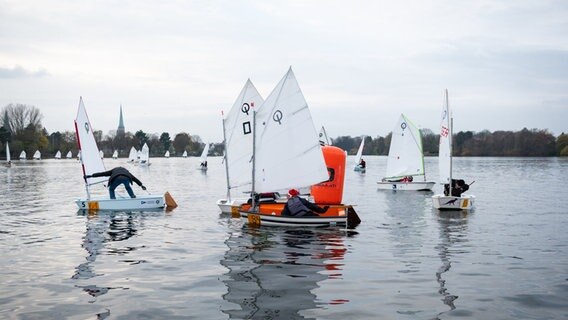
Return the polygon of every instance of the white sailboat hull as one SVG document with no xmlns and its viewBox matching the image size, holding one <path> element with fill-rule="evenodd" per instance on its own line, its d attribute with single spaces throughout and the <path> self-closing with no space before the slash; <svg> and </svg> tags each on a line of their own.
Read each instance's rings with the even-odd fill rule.
<svg viewBox="0 0 568 320">
<path fill-rule="evenodd" d="M 435 183 L 434 181 L 398 182 L 387 182 L 377 181 L 378 189 L 382 190 L 405 191 L 430 191 L 434 187 Z"/>
<path fill-rule="evenodd" d="M 223 214 L 234 214 L 238 216 L 238 210 L 242 204 L 246 203 L 247 199 L 244 198 L 240 199 L 233 199 L 229 201 L 230 200 L 224 199 L 218 199 L 217 204 Z"/>
<path fill-rule="evenodd" d="M 443 194 L 435 194 L 432 198 L 433 207 L 439 210 L 470 210 L 474 207 L 475 196 L 471 195 L 463 195 L 460 197 L 450 196 L 446 196 Z"/>
<path fill-rule="evenodd" d="M 93 197 L 89 199 L 83 198 L 75 201 L 79 209 L 95 211 L 100 210 L 135 210 L 156 209 L 165 207 L 164 195 L 145 195 L 143 196 L 137 196 L 137 198 L 123 198 L 111 199 L 107 196 L 103 197 Z"/>
</svg>

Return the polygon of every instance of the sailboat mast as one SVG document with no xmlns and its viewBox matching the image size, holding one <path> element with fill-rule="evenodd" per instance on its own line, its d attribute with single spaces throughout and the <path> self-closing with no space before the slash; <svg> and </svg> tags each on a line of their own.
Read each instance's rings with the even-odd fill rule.
<svg viewBox="0 0 568 320">
<path fill-rule="evenodd" d="M 252 171 L 251 192 L 251 211 L 254 211 L 256 206 L 255 199 L 255 174 L 256 176 L 255 168 L 256 158 L 255 154 L 256 150 L 256 131 L 257 133 L 256 124 L 256 110 L 253 110 L 253 125 L 252 158 Z"/>
<path fill-rule="evenodd" d="M 229 172 L 228 163 L 227 146 L 227 142 L 225 124 L 225 120 L 226 119 L 222 118 L 222 123 L 224 143 L 224 156 L 225 166 L 227 185 L 227 201 L 229 202 L 231 201 L 230 186 Z"/>
<path fill-rule="evenodd" d="M 453 172 L 452 164 L 453 150 L 452 146 L 453 142 L 453 117 L 451 114 L 449 106 L 449 102 L 447 88 L 446 91 L 446 103 L 448 112 L 448 116 L 450 121 L 450 126 L 448 135 L 449 149 L 449 180 L 449 196 L 452 196 L 452 190 L 453 186 L 452 181 L 452 170 Z"/>
</svg>

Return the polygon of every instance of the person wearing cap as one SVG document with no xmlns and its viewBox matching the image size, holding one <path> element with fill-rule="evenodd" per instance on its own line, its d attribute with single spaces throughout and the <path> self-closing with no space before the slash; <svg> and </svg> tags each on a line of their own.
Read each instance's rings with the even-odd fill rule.
<svg viewBox="0 0 568 320">
<path fill-rule="evenodd" d="M 324 213 L 328 210 L 329 206 L 320 207 L 314 204 L 303 198 L 299 197 L 299 191 L 295 189 L 289 189 L 288 194 L 289 198 L 282 212 L 282 216 L 308 217 L 311 216 L 319 216 L 319 213 Z"/>
<path fill-rule="evenodd" d="M 116 168 L 103 172 L 95 173 L 91 175 L 85 175 L 84 178 L 85 179 L 93 177 L 101 177 L 106 176 L 110 177 L 108 181 L 110 199 L 116 199 L 115 194 L 115 189 L 121 184 L 123 184 L 127 192 L 131 198 L 136 198 L 135 194 L 130 186 L 133 181 L 139 185 L 144 191 L 147 188 L 133 175 L 125 168 L 121 167 L 116 167 Z"/>
</svg>

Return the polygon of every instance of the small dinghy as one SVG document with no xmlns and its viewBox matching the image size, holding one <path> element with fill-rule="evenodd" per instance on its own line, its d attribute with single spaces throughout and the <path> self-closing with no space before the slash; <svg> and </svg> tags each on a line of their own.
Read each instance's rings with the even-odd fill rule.
<svg viewBox="0 0 568 320">
<path fill-rule="evenodd" d="M 253 137 L 252 132 L 252 110 L 258 111 L 264 101 L 260 94 L 249 78 L 233 105 L 222 122 L 224 143 L 224 156 L 223 161 L 225 165 L 227 192 L 226 198 L 217 200 L 217 204 L 222 213 L 231 213 L 233 217 L 239 217 L 238 209 L 242 204 L 246 203 L 249 197 L 245 196 L 236 198 L 234 193 L 240 191 L 244 193 L 250 194 L 252 174 L 252 162 L 250 161 L 252 156 Z"/>
<path fill-rule="evenodd" d="M 452 178 L 452 161 L 453 119 L 449 109 L 448 94 L 447 89 L 445 92 L 445 105 L 442 111 L 440 133 L 439 156 L 439 169 L 440 181 L 444 186 L 444 193 L 432 196 L 433 207 L 439 210 L 469 210 L 473 208 L 475 196 L 471 195 L 464 195 L 463 192 L 467 191 L 469 187 L 464 180 Z"/>
<path fill-rule="evenodd" d="M 398 191 L 429 191 L 434 187 L 435 181 L 426 181 L 422 141 L 420 130 L 402 113 L 393 131 L 388 154 L 386 175 L 382 180 L 377 182 L 378 189 Z M 421 177 L 423 179 L 415 179 Z"/>
<path fill-rule="evenodd" d="M 311 187 L 311 195 L 316 205 L 329 207 L 326 212 L 316 216 L 282 216 L 285 203 L 257 202 L 254 196 L 249 203 L 242 205 L 239 210 L 243 223 L 252 227 L 263 226 L 312 227 L 357 225 L 360 221 L 352 206 L 341 204 L 342 198 L 346 156 L 344 151 L 337 147 L 320 145 L 318 134 L 314 126 L 309 108 L 291 68 L 290 68 L 257 112 L 257 110 L 252 110 L 253 139 L 252 156 L 252 195 L 268 193 L 280 190 Z"/>
<path fill-rule="evenodd" d="M 355 162 L 354 171 L 364 173 L 366 172 L 366 164 L 364 160 L 362 160 L 362 155 L 364 147 L 365 141 L 365 136 L 363 136 L 359 147 L 355 158 Z"/>
<path fill-rule="evenodd" d="M 91 177 L 84 180 L 85 184 L 87 197 L 79 199 L 75 201 L 79 209 L 88 210 L 139 210 L 163 208 L 167 205 L 173 207 L 177 206 L 169 194 L 161 195 L 141 195 L 134 198 L 129 197 L 125 198 L 110 199 L 109 195 L 101 196 L 92 196 L 91 192 L 94 185 L 102 185 L 107 183 L 108 177 Z M 83 102 L 81 97 L 79 104 L 78 113 L 75 122 L 75 126 L 81 157 L 82 172 L 83 176 L 106 171 L 103 161 L 100 156 L 98 148 L 93 134 L 93 130 L 88 118 Z"/>
</svg>

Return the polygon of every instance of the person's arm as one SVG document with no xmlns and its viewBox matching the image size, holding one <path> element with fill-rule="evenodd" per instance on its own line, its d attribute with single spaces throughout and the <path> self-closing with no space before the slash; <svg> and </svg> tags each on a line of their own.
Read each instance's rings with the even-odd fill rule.
<svg viewBox="0 0 568 320">
<path fill-rule="evenodd" d="M 323 213 L 327 211 L 327 209 L 325 208 L 319 207 L 318 205 L 314 204 L 309 201 L 305 199 L 300 197 L 301 202 L 307 207 L 311 210 L 318 213 Z"/>
<path fill-rule="evenodd" d="M 143 187 L 143 186 L 142 182 L 133 175 L 131 173 L 131 177 L 132 181 L 133 181 L 141 187 Z M 143 189 L 145 189 L 144 187 Z"/>
<path fill-rule="evenodd" d="M 92 177 L 98 177 L 107 176 L 111 176 L 112 172 L 112 170 L 107 171 L 95 173 L 91 174 L 93 175 L 88 175 L 86 176 L 87 178 Z"/>
</svg>

